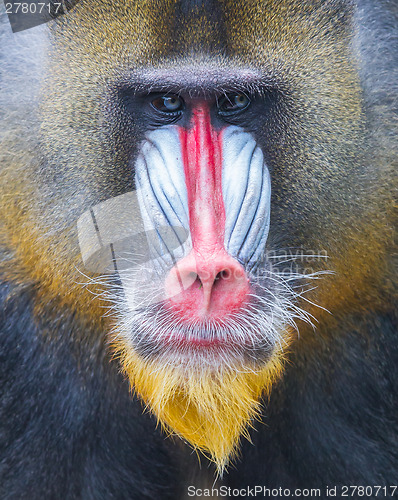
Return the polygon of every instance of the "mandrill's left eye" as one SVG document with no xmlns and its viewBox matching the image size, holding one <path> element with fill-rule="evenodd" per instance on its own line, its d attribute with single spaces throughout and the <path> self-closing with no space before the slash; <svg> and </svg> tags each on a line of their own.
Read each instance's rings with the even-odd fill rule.
<svg viewBox="0 0 398 500">
<path fill-rule="evenodd" d="M 232 114 L 238 112 L 242 111 L 248 107 L 251 101 L 247 95 L 240 93 L 232 94 L 226 94 L 218 103 L 219 114 L 224 115 Z"/>
<path fill-rule="evenodd" d="M 151 101 L 152 106 L 157 110 L 166 113 L 174 113 L 178 112 L 182 110 L 184 104 L 182 98 L 176 95 L 168 95 L 166 96 L 162 96 L 155 99 Z"/>
</svg>

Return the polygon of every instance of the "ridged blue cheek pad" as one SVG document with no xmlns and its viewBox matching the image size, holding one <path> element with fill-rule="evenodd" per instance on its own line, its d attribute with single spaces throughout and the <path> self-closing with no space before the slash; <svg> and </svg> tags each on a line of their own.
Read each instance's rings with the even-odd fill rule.
<svg viewBox="0 0 398 500">
<path fill-rule="evenodd" d="M 271 184 L 269 172 L 264 162 L 263 154 L 252 135 L 237 126 L 226 126 L 222 133 L 222 189 L 225 211 L 225 226 L 224 243 L 226 251 L 241 262 L 251 267 L 256 263 L 263 253 L 269 229 Z M 166 226 L 175 228 L 182 227 L 189 232 L 189 215 L 187 189 L 178 126 L 170 125 L 147 133 L 135 165 L 137 194 L 145 230 L 154 235 L 154 230 L 161 234 L 161 228 Z M 159 244 L 153 245 L 155 251 L 153 257 L 160 259 L 166 267 L 171 266 L 179 259 L 187 254 L 192 247 L 190 237 L 176 249 L 168 252 L 171 243 L 163 238 L 161 254 L 159 256 Z M 176 232 L 175 238 L 180 238 Z"/>
</svg>

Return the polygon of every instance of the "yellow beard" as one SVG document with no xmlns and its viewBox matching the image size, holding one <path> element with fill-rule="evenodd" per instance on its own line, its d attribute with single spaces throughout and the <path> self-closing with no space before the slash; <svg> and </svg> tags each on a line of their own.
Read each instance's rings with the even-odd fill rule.
<svg viewBox="0 0 398 500">
<path fill-rule="evenodd" d="M 271 360 L 263 367 L 257 370 L 249 369 L 245 371 L 225 367 L 212 370 L 208 368 L 186 373 L 183 368 L 155 360 L 145 360 L 123 342 L 118 341 L 114 347 L 133 388 L 155 415 L 166 432 L 174 432 L 187 441 L 195 448 L 203 452 L 216 464 L 218 471 L 222 473 L 229 460 L 237 453 L 240 436 L 249 437 L 247 428 L 252 425 L 253 420 L 259 416 L 261 395 L 269 392 L 272 384 L 281 374 L 283 361 L 281 353 L 274 353 Z"/>
</svg>

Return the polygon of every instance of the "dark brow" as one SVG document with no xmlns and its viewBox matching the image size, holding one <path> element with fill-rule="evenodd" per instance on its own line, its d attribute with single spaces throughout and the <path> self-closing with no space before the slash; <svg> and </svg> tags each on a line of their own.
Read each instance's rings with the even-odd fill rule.
<svg viewBox="0 0 398 500">
<path fill-rule="evenodd" d="M 222 95 L 228 92 L 239 91 L 254 94 L 260 93 L 269 88 L 276 88 L 276 79 L 269 76 L 265 77 L 259 71 L 247 68 L 224 68 L 206 67 L 199 65 L 189 65 L 177 67 L 170 65 L 157 68 L 142 68 L 120 78 L 117 84 L 119 87 L 130 88 L 133 93 L 144 94 L 163 92 L 179 94 L 186 93 L 193 97 L 199 95 L 215 94 Z"/>
</svg>

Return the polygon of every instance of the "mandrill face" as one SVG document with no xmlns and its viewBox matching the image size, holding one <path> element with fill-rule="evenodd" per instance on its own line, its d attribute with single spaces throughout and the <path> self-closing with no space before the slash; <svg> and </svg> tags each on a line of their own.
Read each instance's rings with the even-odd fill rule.
<svg viewBox="0 0 398 500">
<path fill-rule="evenodd" d="M 107 221 L 112 206 L 116 226 L 122 230 L 112 240 L 112 260 L 117 283 L 108 287 L 108 297 L 115 304 L 117 323 L 113 344 L 133 387 L 165 425 L 199 448 L 208 452 L 221 468 L 234 451 L 240 436 L 258 412 L 260 395 L 269 389 L 273 380 L 281 371 L 284 347 L 288 346 L 297 318 L 310 323 L 310 314 L 299 306 L 296 299 L 305 292 L 305 279 L 318 277 L 317 273 L 306 276 L 297 272 L 281 273 L 267 256 L 267 238 L 270 226 L 271 206 L 271 178 L 265 155 L 250 125 L 266 105 L 264 97 L 254 95 L 250 86 L 258 85 L 259 75 L 249 70 L 233 70 L 234 79 L 247 85 L 246 91 L 218 92 L 214 89 L 204 92 L 194 86 L 198 78 L 193 65 L 192 76 L 174 67 L 152 72 L 149 84 L 159 81 L 159 89 L 169 73 L 175 74 L 177 79 L 169 88 L 179 88 L 178 92 L 158 91 L 132 93 L 130 85 L 121 85 L 118 90 L 120 106 L 142 129 L 131 161 L 135 191 L 120 196 L 117 218 L 113 199 L 109 208 L 106 202 L 94 209 L 94 222 Z M 120 222 L 129 219 L 142 231 L 129 236 Z M 220 86 L 230 78 L 232 68 L 216 75 Z M 113 238 L 99 229 L 97 237 L 103 241 Z M 80 223 L 81 241 L 87 231 L 85 225 Z M 133 250 L 137 238 L 143 239 L 140 248 Z"/>
<path fill-rule="evenodd" d="M 64 166 L 62 179 L 43 174 L 41 182 L 53 201 L 51 216 L 57 218 L 59 226 L 78 234 L 79 250 L 58 251 L 66 261 L 75 258 L 75 266 L 90 274 L 93 283 L 106 284 L 104 293 L 112 315 L 106 332 L 133 388 L 168 431 L 174 432 L 205 453 L 222 469 L 236 451 L 239 439 L 259 414 L 261 397 L 281 374 L 284 357 L 298 329 L 303 336 L 315 335 L 310 327 L 319 311 L 336 308 L 350 290 L 325 270 L 340 271 L 343 259 L 350 259 L 350 245 L 360 250 L 362 243 L 352 233 L 346 240 L 346 229 L 358 226 L 353 172 L 357 166 L 354 152 L 361 137 L 360 91 L 350 53 L 350 39 L 345 29 L 351 15 L 336 17 L 313 4 L 310 24 L 300 1 L 286 11 L 288 1 L 244 10 L 245 2 L 216 2 L 216 14 L 179 7 L 179 2 L 146 2 L 128 12 L 109 4 L 87 6 L 79 5 L 53 28 L 46 103 L 43 107 L 42 141 L 48 166 L 55 162 Z M 357 261 L 350 264 L 351 277 L 356 280 Z M 67 196 L 60 195 L 57 185 L 60 181 Z M 313 283 L 322 276 L 318 289 Z M 42 223 L 50 225 L 44 213 Z M 329 37 L 334 30 L 340 37 Z"/>
<path fill-rule="evenodd" d="M 287 279 L 273 270 L 266 256 L 266 245 L 271 213 L 271 179 L 264 155 L 254 136 L 238 124 L 251 116 L 262 103 L 244 92 L 193 96 L 188 92 L 170 93 L 155 92 L 131 96 L 130 88 L 118 92 L 127 111 L 146 127 L 132 160 L 135 191 L 119 197 L 119 222 L 129 215 L 145 237 L 136 255 L 132 249 L 135 237 L 122 233 L 116 236 L 122 247 L 113 240 L 112 253 L 119 289 L 109 286 L 109 296 L 116 306 L 118 319 L 114 344 L 133 386 L 162 422 L 196 446 L 209 452 L 221 468 L 234 449 L 239 437 L 258 410 L 258 399 L 281 368 L 282 346 L 287 344 L 297 316 L 307 321 L 310 317 L 295 304 L 296 291 Z M 95 210 L 95 224 L 108 218 L 109 206 L 105 203 Z M 234 77 L 250 84 L 255 75 L 242 70 Z M 88 229 L 81 218 L 79 239 L 83 242 Z M 151 78 L 161 81 L 165 74 L 163 70 Z M 107 234 L 98 230 L 98 238 L 109 239 Z M 190 85 L 185 74 L 179 77 Z"/>
<path fill-rule="evenodd" d="M 226 124 L 220 113 L 237 116 L 250 106 L 250 99 L 243 94 L 227 95 L 218 107 L 216 101 L 196 99 L 169 94 L 154 99 L 147 104 L 151 113 L 166 124 L 146 133 L 134 166 L 139 210 L 148 239 L 148 251 L 152 259 L 136 272 L 128 268 L 120 273 L 127 308 L 136 329 L 133 341 L 139 353 L 152 352 L 153 356 L 170 349 L 174 358 L 182 356 L 177 365 L 192 365 L 193 358 L 221 365 L 257 359 L 260 352 L 266 359 L 273 350 L 282 318 L 270 320 L 269 313 L 261 313 L 272 300 L 258 281 L 253 279 L 264 257 L 270 214 L 270 177 L 263 155 L 254 138 L 241 127 Z M 173 229 L 163 235 L 163 228 Z"/>
</svg>

